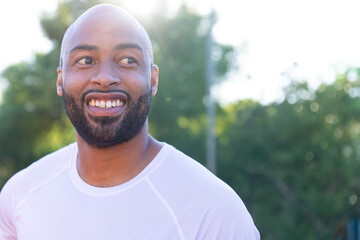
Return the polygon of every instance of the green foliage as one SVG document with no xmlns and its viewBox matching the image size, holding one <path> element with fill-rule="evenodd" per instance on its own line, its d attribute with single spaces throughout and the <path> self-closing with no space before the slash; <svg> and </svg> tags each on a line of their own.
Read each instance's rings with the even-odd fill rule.
<svg viewBox="0 0 360 240">
<path fill-rule="evenodd" d="M 337 239 L 335 233 L 352 215 L 357 214 L 359 206 L 357 199 L 360 193 L 359 180 L 359 139 L 360 127 L 359 120 L 360 105 L 358 101 L 360 81 L 349 81 L 344 75 L 340 75 L 334 84 L 320 86 L 315 92 L 311 92 L 305 84 L 292 84 L 287 90 L 287 99 L 281 103 L 263 106 L 251 101 L 244 101 L 228 106 L 223 111 L 218 117 L 219 129 L 219 149 L 218 154 L 219 175 L 239 193 L 250 209 L 262 234 L 263 239 Z"/>
<path fill-rule="evenodd" d="M 294 82 L 286 90 L 286 100 L 265 106 L 251 100 L 241 101 L 217 109 L 217 127 L 218 145 L 217 154 L 218 175 L 235 189 L 247 205 L 264 240 L 301 239 L 339 239 L 335 233 L 341 230 L 348 219 L 358 214 L 359 204 L 359 160 L 360 106 L 358 98 L 360 94 L 360 69 L 350 69 L 343 74 L 339 74 L 333 84 L 320 86 L 316 91 L 309 90 L 307 84 Z M 75 140 L 74 131 L 63 110 L 61 98 L 56 95 L 55 85 L 61 39 L 69 24 L 87 8 L 99 1 L 64 1 L 53 15 L 44 15 L 41 23 L 47 36 L 53 41 L 54 47 L 49 53 L 37 55 L 32 63 L 21 63 L 8 67 L 2 74 L 8 83 L 0 110 L 0 187 L 15 172 L 27 166 L 40 157 Z M 154 46 L 155 62 L 160 68 L 159 90 L 153 101 L 150 117 L 150 130 L 152 135 L 162 141 L 168 142 L 200 161 L 204 162 L 206 117 L 204 104 L 205 90 L 205 42 L 206 18 L 190 12 L 184 5 L 174 17 L 164 17 L 165 9 L 160 9 L 146 25 Z M 218 81 L 234 66 L 235 53 L 233 47 L 215 44 L 215 57 Z"/>
<path fill-rule="evenodd" d="M 55 92 L 56 70 L 57 66 L 58 52 L 56 48 L 47 55 L 36 55 L 36 64 L 21 63 L 8 68 L 3 72 L 3 76 L 9 82 L 7 90 L 3 93 L 3 103 L 0 108 L 0 120 L 3 124 L 0 127 L 0 153 L 1 165 L 5 164 L 13 166 L 11 169 L 16 170 L 23 168 L 33 161 L 35 157 L 40 157 L 41 155 L 34 156 L 34 149 L 36 149 L 39 140 L 45 137 L 50 129 L 57 125 L 60 126 L 64 123 L 58 121 L 62 115 L 61 99 L 57 99 Z"/>
<path fill-rule="evenodd" d="M 0 120 L 2 123 L 0 127 L 0 186 L 2 186 L 7 179 L 16 172 L 24 168 L 42 156 L 63 146 L 75 140 L 75 135 L 63 110 L 61 98 L 56 95 L 56 83 L 57 75 L 56 70 L 59 63 L 59 56 L 61 40 L 64 33 L 70 23 L 86 9 L 100 1 L 86 1 L 68 1 L 59 5 L 59 10 L 53 16 L 45 15 L 41 21 L 45 34 L 53 41 L 54 47 L 49 53 L 43 54 L 37 54 L 34 61 L 30 63 L 21 63 L 8 67 L 2 74 L 3 78 L 7 80 L 8 86 L 3 95 L 2 103 L 0 107 Z"/>
<path fill-rule="evenodd" d="M 155 14 L 152 22 L 146 27 L 152 40 L 154 48 L 155 62 L 159 67 L 160 71 L 159 90 L 157 94 L 154 98 L 150 116 L 150 128 L 152 135 L 163 141 L 169 142 L 201 162 L 205 160 L 205 130 L 206 124 L 204 99 L 206 94 L 206 78 L 205 74 L 206 70 L 206 36 L 203 29 L 206 23 L 206 19 L 188 11 L 184 5 L 179 11 L 175 17 L 166 19 L 161 13 Z M 217 44 L 216 49 L 217 55 L 216 62 L 219 80 L 233 66 L 234 56 L 234 49 L 230 46 L 225 46 Z"/>
<path fill-rule="evenodd" d="M 75 134 L 63 110 L 61 98 L 56 95 L 56 70 L 58 66 L 60 46 L 63 35 L 68 27 L 83 11 L 96 4 L 104 1 L 96 0 L 88 1 L 83 0 L 79 1 L 64 1 L 53 14 L 44 14 L 41 20 L 41 24 L 45 33 L 54 45 L 54 49 L 46 54 L 38 54 L 32 63 L 22 63 L 8 67 L 2 75 L 8 83 L 8 87 L 4 93 L 3 102 L 0 108 L 0 119 L 4 123 L 0 128 L 0 171 L 1 175 L 0 186 L 15 172 L 27 166 L 40 157 L 75 140 Z M 154 42 L 156 61 L 160 68 L 161 77 L 158 95 L 154 98 L 152 110 L 150 126 L 152 134 L 162 140 L 170 142 L 194 156 L 203 159 L 204 145 L 204 137 L 205 108 L 202 100 L 205 94 L 205 36 L 198 31 L 205 20 L 201 17 L 190 12 L 184 6 L 176 16 L 168 19 L 161 14 L 156 14 L 153 21 L 147 27 Z M 233 51 L 232 47 L 217 45 L 219 75 L 224 75 L 231 65 L 227 63 Z"/>
<path fill-rule="evenodd" d="M 70 25 L 73 22 L 87 9 L 93 6 L 104 1 L 99 0 L 86 0 L 70 1 L 68 0 L 63 3 L 58 5 L 57 11 L 53 14 L 44 14 L 40 22 L 44 32 L 48 38 L 58 45 L 61 44 L 62 39 L 64 34 L 66 30 Z"/>
</svg>

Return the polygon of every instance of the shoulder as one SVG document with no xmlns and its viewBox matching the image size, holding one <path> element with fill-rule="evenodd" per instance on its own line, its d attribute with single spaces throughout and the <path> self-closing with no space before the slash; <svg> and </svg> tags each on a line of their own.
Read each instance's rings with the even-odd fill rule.
<svg viewBox="0 0 360 240">
<path fill-rule="evenodd" d="M 186 229 L 197 229 L 196 233 L 199 239 L 259 239 L 258 232 L 248 211 L 242 200 L 232 188 L 199 163 L 183 153 L 166 144 L 165 147 L 171 148 L 166 157 L 158 168 L 157 173 L 151 176 L 151 181 L 162 196 L 167 202 L 177 217 L 181 225 Z M 188 222 L 192 224 L 187 227 Z"/>
<path fill-rule="evenodd" d="M 157 174 L 151 178 L 162 183 L 165 177 L 166 179 L 165 185 L 170 185 L 173 187 L 186 188 L 188 192 L 194 191 L 200 194 L 209 195 L 209 197 L 219 195 L 228 197 L 238 199 L 238 195 L 233 190 L 233 189 L 198 162 L 193 159 L 182 152 L 167 144 L 163 146 L 168 148 L 167 153 L 157 170 Z"/>
<path fill-rule="evenodd" d="M 77 151 L 76 142 L 47 155 L 36 161 L 30 165 L 26 168 L 20 171 L 10 178 L 8 182 L 5 185 L 2 191 L 7 191 L 8 189 L 19 188 L 30 188 L 39 184 L 45 180 L 51 177 L 58 172 L 68 167 L 72 154 Z"/>
<path fill-rule="evenodd" d="M 68 167 L 71 156 L 76 150 L 76 142 L 44 157 L 33 163 L 10 178 L 1 190 L 0 195 L 0 226 L 6 224 L 10 225 L 13 220 L 13 214 L 18 204 L 35 188 L 59 172 Z"/>
</svg>

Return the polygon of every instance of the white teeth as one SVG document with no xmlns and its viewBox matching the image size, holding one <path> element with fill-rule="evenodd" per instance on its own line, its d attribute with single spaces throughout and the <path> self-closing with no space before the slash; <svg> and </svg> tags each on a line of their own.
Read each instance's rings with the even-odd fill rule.
<svg viewBox="0 0 360 240">
<path fill-rule="evenodd" d="M 108 101 L 102 100 L 98 100 L 92 99 L 88 102 L 89 106 L 91 106 L 101 108 L 109 108 L 116 107 L 124 105 L 124 102 L 119 99 L 115 100 L 106 100 Z"/>
<path fill-rule="evenodd" d="M 96 103 L 94 99 L 92 99 L 89 103 L 90 106 L 96 106 Z"/>
</svg>

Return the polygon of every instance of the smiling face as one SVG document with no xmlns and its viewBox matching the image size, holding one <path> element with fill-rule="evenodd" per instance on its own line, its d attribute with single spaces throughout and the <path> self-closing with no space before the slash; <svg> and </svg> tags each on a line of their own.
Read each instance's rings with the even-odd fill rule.
<svg viewBox="0 0 360 240">
<path fill-rule="evenodd" d="M 150 41 L 144 29 L 130 16 L 119 8 L 111 5 L 100 5 L 91 9 L 84 14 L 69 28 L 64 37 L 61 54 L 61 62 L 58 72 L 57 90 L 59 95 L 62 96 L 66 112 L 80 137 L 89 144 L 99 148 L 108 147 L 128 141 L 138 134 L 144 128 L 150 108 L 151 98 L 156 94 L 158 78 L 158 69 L 152 62 L 152 54 Z"/>
</svg>

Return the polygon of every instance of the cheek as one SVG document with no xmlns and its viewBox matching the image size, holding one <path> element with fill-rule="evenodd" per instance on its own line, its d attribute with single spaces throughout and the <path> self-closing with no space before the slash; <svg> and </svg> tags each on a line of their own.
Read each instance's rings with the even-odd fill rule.
<svg viewBox="0 0 360 240">
<path fill-rule="evenodd" d="M 120 76 L 121 81 L 126 88 L 131 89 L 132 92 L 137 93 L 139 93 L 136 95 L 141 95 L 145 92 L 148 92 L 151 88 L 151 81 L 150 77 L 147 76 L 143 73 L 133 72 L 131 73 L 125 75 L 127 76 Z"/>
<path fill-rule="evenodd" d="M 84 89 L 88 82 L 87 77 L 85 74 L 77 72 L 71 72 L 69 73 L 65 73 L 63 76 L 63 86 L 65 89 L 65 90 L 73 92 L 74 91 Z"/>
</svg>

